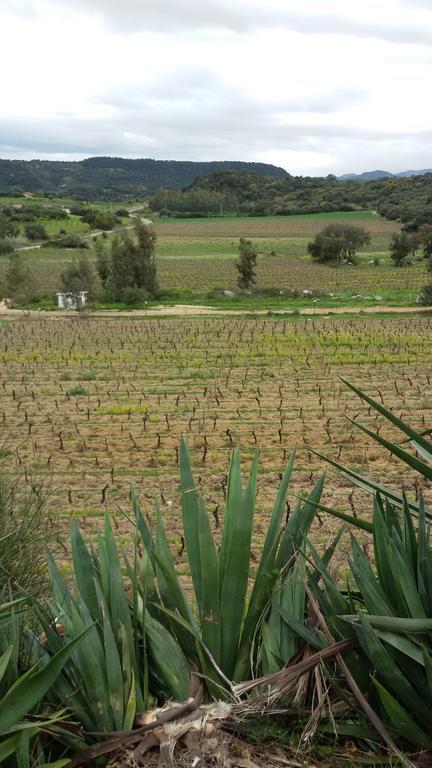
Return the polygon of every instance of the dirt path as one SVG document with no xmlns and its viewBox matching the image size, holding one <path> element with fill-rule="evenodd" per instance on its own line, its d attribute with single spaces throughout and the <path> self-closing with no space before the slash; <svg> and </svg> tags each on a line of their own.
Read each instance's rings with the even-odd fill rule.
<svg viewBox="0 0 432 768">
<path fill-rule="evenodd" d="M 233 316 L 252 315 L 261 316 L 269 314 L 267 310 L 227 309 L 219 309 L 211 306 L 187 305 L 180 304 L 171 306 L 162 305 L 144 310 L 102 310 L 90 312 L 91 317 L 152 317 L 217 315 L 222 316 Z M 380 306 L 361 308 L 363 307 L 310 308 L 306 307 L 299 310 L 299 314 L 305 316 L 327 316 L 341 314 L 379 314 L 384 313 L 407 314 L 432 312 L 432 307 L 398 307 Z M 29 317 L 33 319 L 39 317 L 72 317 L 76 316 L 73 311 L 57 310 L 25 310 L 9 308 L 4 301 L 0 301 L 0 317 L 7 318 Z M 293 315 L 296 310 L 274 310 L 273 314 Z"/>
</svg>

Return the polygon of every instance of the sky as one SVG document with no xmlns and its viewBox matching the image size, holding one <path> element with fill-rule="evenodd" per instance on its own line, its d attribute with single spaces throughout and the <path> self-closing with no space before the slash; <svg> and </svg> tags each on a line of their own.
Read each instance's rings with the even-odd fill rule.
<svg viewBox="0 0 432 768">
<path fill-rule="evenodd" d="M 292 174 L 321 175 L 379 169 L 394 171 L 432 167 L 432 0 L 222 0 L 0 0 L 1 65 L 0 114 L 0 158 L 76 160 L 97 155 L 186 160 L 239 160 L 269 162 L 283 167 Z"/>
</svg>

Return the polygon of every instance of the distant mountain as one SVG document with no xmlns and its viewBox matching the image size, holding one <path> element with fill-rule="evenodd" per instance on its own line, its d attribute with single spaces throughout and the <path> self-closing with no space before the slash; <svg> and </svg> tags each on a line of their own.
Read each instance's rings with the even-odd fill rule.
<svg viewBox="0 0 432 768">
<path fill-rule="evenodd" d="M 424 169 L 420 170 L 409 170 L 397 173 L 395 173 L 379 170 L 364 172 L 360 174 L 350 173 L 342 175 L 338 177 L 338 181 L 370 181 L 388 178 L 400 178 L 425 175 L 425 174 L 432 173 L 432 169 Z"/>
<path fill-rule="evenodd" d="M 198 177 L 214 171 L 248 171 L 259 175 L 282 179 L 289 175 L 285 169 L 270 164 L 250 162 L 226 161 L 195 162 L 191 161 L 172 161 L 148 159 L 130 159 L 103 157 L 95 157 L 76 162 L 65 161 L 17 160 L 0 160 L 0 192 L 6 193 L 14 191 L 51 193 L 88 199 L 102 199 L 109 200 L 132 199 L 155 191 L 160 188 L 180 189 L 189 184 Z"/>
</svg>

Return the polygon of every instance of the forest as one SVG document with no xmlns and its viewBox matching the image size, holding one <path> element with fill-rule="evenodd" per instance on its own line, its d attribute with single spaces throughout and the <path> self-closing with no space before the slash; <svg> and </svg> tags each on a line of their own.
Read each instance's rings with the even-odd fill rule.
<svg viewBox="0 0 432 768">
<path fill-rule="evenodd" d="M 196 179 L 182 191 L 161 189 L 150 199 L 152 209 L 167 214 L 171 212 L 180 213 L 234 213 L 253 216 L 311 214 L 339 211 L 373 210 L 389 220 L 399 220 L 405 224 L 413 222 L 415 227 L 432 222 L 432 172 L 421 176 L 385 178 L 363 182 L 355 181 L 340 181 L 335 176 L 319 177 L 288 176 L 284 178 L 260 177 L 256 173 L 216 171 Z"/>
<path fill-rule="evenodd" d="M 237 171 L 252 171 L 256 174 L 283 178 L 288 173 L 282 168 L 263 163 L 241 162 L 201 162 L 143 159 L 131 159 L 104 157 L 93 157 L 78 162 L 35 160 L 0 160 L 0 193 L 5 194 L 29 192 L 42 192 L 90 200 L 132 200 L 154 192 L 160 187 L 181 188 L 190 183 L 199 176 L 216 170 Z"/>
</svg>

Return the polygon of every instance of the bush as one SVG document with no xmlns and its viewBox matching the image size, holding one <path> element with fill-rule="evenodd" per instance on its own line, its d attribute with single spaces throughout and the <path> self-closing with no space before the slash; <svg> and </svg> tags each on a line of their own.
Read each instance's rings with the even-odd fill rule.
<svg viewBox="0 0 432 768">
<path fill-rule="evenodd" d="M 52 240 L 50 242 L 44 243 L 42 247 L 52 247 L 54 246 L 58 248 L 85 249 L 89 249 L 90 247 L 87 241 L 83 239 L 83 238 L 76 234 L 70 234 L 58 239 Z"/>
<path fill-rule="evenodd" d="M 48 240 L 49 238 L 45 228 L 42 224 L 38 224 L 30 224 L 26 225 L 25 230 L 25 235 L 27 239 L 32 241 L 41 240 Z"/>
<path fill-rule="evenodd" d="M 11 254 L 14 250 L 14 248 L 12 244 L 9 240 L 5 239 L 0 239 L 0 255 L 6 255 Z"/>
<path fill-rule="evenodd" d="M 432 306 L 432 283 L 429 283 L 421 289 L 420 294 L 418 298 L 418 303 L 425 306 Z"/>
<path fill-rule="evenodd" d="M 148 300 L 149 296 L 147 292 L 143 289 L 134 287 L 129 287 L 120 292 L 117 300 L 121 303 L 123 303 L 129 306 L 135 306 L 143 303 Z"/>
</svg>

